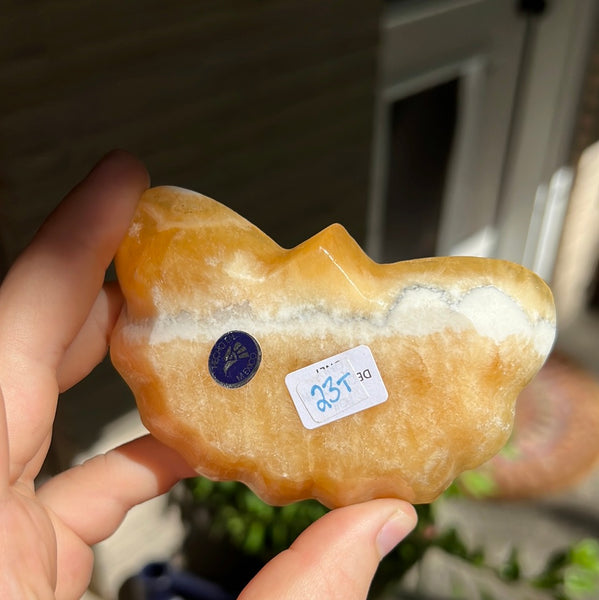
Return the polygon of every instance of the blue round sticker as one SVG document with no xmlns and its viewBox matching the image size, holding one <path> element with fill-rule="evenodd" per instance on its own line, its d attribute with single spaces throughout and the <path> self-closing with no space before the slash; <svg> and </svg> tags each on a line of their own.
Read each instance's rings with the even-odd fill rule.
<svg viewBox="0 0 599 600">
<path fill-rule="evenodd" d="M 248 383 L 258 370 L 261 360 L 261 350 L 257 341 L 248 333 L 241 331 L 230 331 L 221 336 L 214 345 L 210 353 L 208 363 L 209 371 L 213 379 L 222 386 L 229 388 L 238 388 Z"/>
</svg>

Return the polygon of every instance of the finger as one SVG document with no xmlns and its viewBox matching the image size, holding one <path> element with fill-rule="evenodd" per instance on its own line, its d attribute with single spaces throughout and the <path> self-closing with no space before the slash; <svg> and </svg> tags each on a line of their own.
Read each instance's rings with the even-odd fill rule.
<svg viewBox="0 0 599 600">
<path fill-rule="evenodd" d="M 35 489 L 35 479 L 39 473 L 46 459 L 52 439 L 52 431 L 49 431 L 46 436 L 41 442 L 40 446 L 30 459 L 22 468 L 20 472 L 20 477 L 23 483 L 25 483 L 29 485 L 32 491 Z M 18 477 L 17 473 L 11 472 L 10 482 L 14 483 Z M 12 459 L 9 464 L 14 468 L 15 463 Z"/>
<path fill-rule="evenodd" d="M 57 579 L 54 600 L 70 600 L 83 597 L 90 583 L 93 567 L 94 554 L 92 548 L 86 544 L 71 530 L 54 515 L 50 513 L 50 517 L 56 532 L 57 544 L 57 562 L 56 567 Z"/>
<path fill-rule="evenodd" d="M 61 392 L 68 389 L 88 375 L 94 367 L 104 359 L 108 350 L 110 336 L 123 305 L 123 296 L 116 281 L 104 284 L 85 322 L 74 339 L 66 350 L 57 370 L 57 378 L 59 386 Z"/>
<path fill-rule="evenodd" d="M 10 440 L 11 475 L 16 477 L 36 453 L 49 432 L 54 414 L 57 393 L 56 370 L 66 350 L 85 321 L 102 285 L 105 271 L 126 231 L 140 195 L 148 184 L 146 171 L 138 161 L 124 152 L 115 152 L 103 159 L 81 183 L 72 191 L 47 220 L 34 239 L 9 272 L 0 290 L 0 346 L 2 353 L 0 364 L 0 380 L 3 387 Z"/>
<path fill-rule="evenodd" d="M 239 600 L 261 600 L 273 598 L 280 600 L 298 600 L 308 598 L 326 598 L 330 600 L 364 600 L 381 558 L 386 554 L 412 530 L 416 523 L 416 514 L 412 506 L 400 500 L 382 499 L 346 507 L 332 511 L 305 530 L 289 549 L 279 555 L 265 566 L 243 591 Z"/>
<path fill-rule="evenodd" d="M 2 390 L 0 387 L 0 502 L 4 498 L 4 494 L 8 488 L 9 480 L 9 455 L 8 436 L 4 403 Z"/>
<path fill-rule="evenodd" d="M 117 528 L 129 510 L 134 506 L 166 492 L 179 480 L 196 474 L 178 454 L 151 436 L 147 435 L 132 441 L 60 474 L 49 481 L 39 489 L 38 496 L 60 519 L 88 544 L 94 544 L 110 536 Z"/>
<path fill-rule="evenodd" d="M 146 170 L 134 157 L 122 152 L 114 152 L 103 159 L 79 185 L 75 187 L 42 226 L 32 242 L 11 269 L 3 285 L 0 303 L 2 309 L 3 341 L 7 338 L 24 353 L 42 363 L 58 365 L 64 352 L 85 320 L 104 280 L 105 272 L 121 240 L 126 232 L 141 193 L 146 189 L 148 182 Z"/>
</svg>

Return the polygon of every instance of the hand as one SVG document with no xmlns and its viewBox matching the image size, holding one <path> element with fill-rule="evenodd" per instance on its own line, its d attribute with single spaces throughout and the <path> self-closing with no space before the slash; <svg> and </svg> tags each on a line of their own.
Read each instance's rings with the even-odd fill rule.
<svg viewBox="0 0 599 600">
<path fill-rule="evenodd" d="M 144 166 L 128 154 L 116 151 L 101 161 L 82 183 L 72 190 L 11 269 L 0 288 L 0 548 L 0 597 L 4 599 L 79 599 L 90 581 L 93 559 L 91 546 L 114 533 L 130 507 L 167 491 L 178 480 L 195 474 L 180 456 L 150 436 L 142 437 L 61 473 L 36 490 L 33 484 L 48 450 L 58 395 L 85 377 L 106 354 L 111 331 L 124 301 L 117 284 L 104 284 L 104 274 L 128 226 L 141 193 L 149 184 Z M 243 599 L 327 597 L 357 600 L 365 597 L 380 558 L 414 528 L 415 514 L 412 507 L 398 500 L 378 500 L 333 511 L 304 532 L 291 548 L 271 561 L 243 591 Z"/>
</svg>

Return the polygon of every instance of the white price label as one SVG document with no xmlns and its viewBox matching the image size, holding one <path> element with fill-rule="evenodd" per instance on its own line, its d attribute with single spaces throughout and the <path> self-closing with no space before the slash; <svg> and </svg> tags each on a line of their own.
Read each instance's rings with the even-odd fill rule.
<svg viewBox="0 0 599 600">
<path fill-rule="evenodd" d="M 304 427 L 313 429 L 385 402 L 389 397 L 372 354 L 368 346 L 362 345 L 287 374 L 285 382 Z"/>
</svg>

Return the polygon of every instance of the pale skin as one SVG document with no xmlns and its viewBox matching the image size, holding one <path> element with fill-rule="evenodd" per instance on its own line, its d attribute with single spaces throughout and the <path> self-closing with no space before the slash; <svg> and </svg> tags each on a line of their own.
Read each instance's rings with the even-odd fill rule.
<svg viewBox="0 0 599 600">
<path fill-rule="evenodd" d="M 8 600 L 50 599 L 69 600 L 80 598 L 88 586 L 93 566 L 92 545 L 112 535 L 132 507 L 169 490 L 178 480 L 195 475 L 181 457 L 151 436 L 142 437 L 61 473 L 36 490 L 35 481 L 48 450 L 59 393 L 83 379 L 106 354 L 112 328 L 124 302 L 117 284 L 104 284 L 104 274 L 128 226 L 140 196 L 150 183 L 144 167 L 133 157 L 123 152 L 113 152 L 103 159 L 57 208 L 10 270 L 0 289 L 0 516 L 0 598 Z M 240 597 L 246 600 L 322 598 L 356 600 L 365 598 L 380 559 L 407 535 L 417 520 L 412 506 L 400 500 L 381 499 L 332 511 L 305 531 L 288 550 L 276 557 L 250 582 Z"/>
</svg>

